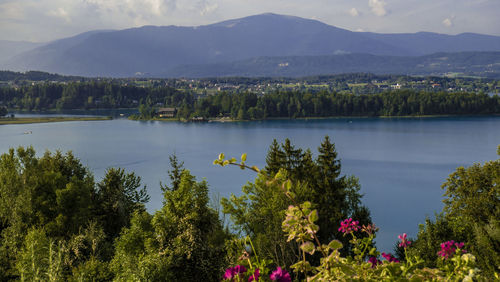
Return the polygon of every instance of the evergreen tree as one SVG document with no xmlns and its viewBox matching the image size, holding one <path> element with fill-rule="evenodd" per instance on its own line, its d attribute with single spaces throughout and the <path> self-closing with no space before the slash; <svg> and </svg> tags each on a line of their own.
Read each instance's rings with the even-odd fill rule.
<svg viewBox="0 0 500 282">
<path fill-rule="evenodd" d="M 221 202 L 224 213 L 229 214 L 236 228 L 246 234 L 250 235 L 259 255 L 270 258 L 279 265 L 289 265 L 298 259 L 297 247 L 294 242 L 287 242 L 281 227 L 281 223 L 284 219 L 284 210 L 292 203 L 284 194 L 280 186 L 269 182 L 269 178 L 274 176 L 279 171 L 294 182 L 293 192 L 298 202 L 310 201 L 318 211 L 320 232 L 319 236 L 323 243 L 327 243 L 332 239 L 338 239 L 344 241 L 348 240 L 337 231 L 341 221 L 348 217 L 353 217 L 361 223 L 366 224 L 371 222 L 369 212 L 361 203 L 361 196 L 359 192 L 359 183 L 355 177 L 340 176 L 340 164 L 333 144 L 327 136 L 319 149 L 320 153 L 317 160 L 313 160 L 311 150 L 296 149 L 287 138 L 280 147 L 275 139 L 270 147 L 266 158 L 267 164 L 265 172 L 258 175 L 254 183 L 249 183 L 242 188 L 244 194 L 239 197 L 233 195 L 228 199 L 223 198 Z M 343 251 L 348 252 L 346 247 Z"/>
<path fill-rule="evenodd" d="M 164 206 L 152 218 L 145 213 L 137 212 L 132 220 L 132 225 L 124 230 L 116 243 L 117 249 L 112 264 L 112 268 L 118 280 L 136 279 L 146 281 L 216 281 L 220 279 L 225 263 L 224 241 L 227 235 L 224 231 L 216 211 L 209 207 L 208 188 L 206 181 L 198 182 L 185 168 L 177 179 L 174 172 L 169 173 L 173 177 L 172 182 L 179 183 L 175 189 L 166 187 L 164 191 Z M 178 162 L 174 169 L 180 169 Z"/>
<path fill-rule="evenodd" d="M 140 185 L 141 178 L 132 173 L 126 174 L 123 169 L 109 168 L 102 181 L 98 185 L 96 198 L 98 207 L 97 212 L 100 216 L 104 229 L 109 241 L 112 242 L 119 234 L 122 228 L 129 226 L 131 218 L 135 210 L 145 210 L 144 204 L 149 201 L 145 186 L 140 189 Z"/>
<path fill-rule="evenodd" d="M 267 173 L 271 176 L 275 175 L 284 164 L 285 156 L 284 152 L 281 149 L 279 144 L 276 139 L 273 139 L 273 141 L 268 151 L 266 158 L 266 165 L 265 169 Z"/>
</svg>

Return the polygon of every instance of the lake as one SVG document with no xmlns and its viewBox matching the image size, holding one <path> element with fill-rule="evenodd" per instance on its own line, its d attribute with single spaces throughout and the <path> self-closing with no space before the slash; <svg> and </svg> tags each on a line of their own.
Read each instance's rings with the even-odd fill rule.
<svg viewBox="0 0 500 282">
<path fill-rule="evenodd" d="M 398 235 L 405 232 L 412 236 L 416 235 L 419 223 L 423 223 L 427 215 L 431 217 L 442 209 L 442 190 L 440 186 L 456 167 L 496 159 L 496 148 L 500 141 L 500 116 L 488 117 L 396 118 L 351 118 L 304 120 L 277 120 L 246 122 L 211 123 L 143 122 L 120 119 L 106 121 L 11 125 L 0 126 L 0 152 L 4 153 L 11 147 L 32 145 L 40 156 L 46 150 L 71 150 L 92 171 L 99 182 L 108 167 L 122 167 L 141 176 L 151 197 L 148 208 L 151 213 L 162 206 L 162 197 L 159 182 L 168 183 L 169 156 L 175 154 L 199 181 L 204 178 L 208 181 L 213 199 L 240 193 L 242 185 L 256 176 L 253 172 L 231 167 L 215 167 L 212 163 L 222 151 L 228 157 L 238 157 L 244 152 L 248 154 L 247 164 L 265 167 L 265 155 L 274 137 L 281 143 L 288 137 L 297 148 L 310 148 L 315 154 L 325 135 L 329 135 L 334 143 L 342 163 L 342 173 L 359 177 L 364 195 L 363 202 L 371 211 L 373 220 L 380 229 L 377 239 L 377 246 L 383 251 L 391 251 Z"/>
</svg>

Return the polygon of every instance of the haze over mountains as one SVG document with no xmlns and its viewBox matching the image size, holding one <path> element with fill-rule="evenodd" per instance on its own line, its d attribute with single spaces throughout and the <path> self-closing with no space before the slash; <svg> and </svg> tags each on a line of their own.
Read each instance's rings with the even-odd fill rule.
<svg viewBox="0 0 500 282">
<path fill-rule="evenodd" d="M 315 20 L 272 14 L 263 14 L 197 27 L 159 26 L 148 26 L 115 31 L 111 30 L 93 31 L 52 42 L 13 56 L 2 63 L 0 58 L 0 68 L 19 71 L 38 70 L 70 75 L 127 77 L 136 75 L 173 77 L 180 76 L 222 76 L 243 75 L 252 76 L 273 75 L 280 76 L 287 75 L 294 76 L 357 71 L 383 73 L 408 73 L 417 66 L 422 65 L 420 72 L 459 72 L 467 74 L 500 74 L 500 37 L 495 36 L 467 33 L 456 35 L 447 35 L 425 32 L 410 34 L 385 34 L 354 32 L 328 25 Z M 469 53 L 428 55 L 438 52 L 465 52 Z M 425 68 L 434 64 L 438 62 L 439 68 Z"/>
</svg>

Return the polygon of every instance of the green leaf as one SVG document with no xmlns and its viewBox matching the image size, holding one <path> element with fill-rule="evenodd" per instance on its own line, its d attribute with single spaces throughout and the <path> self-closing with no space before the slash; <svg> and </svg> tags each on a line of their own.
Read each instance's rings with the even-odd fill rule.
<svg viewBox="0 0 500 282">
<path fill-rule="evenodd" d="M 333 250 L 337 250 L 342 248 L 343 246 L 341 242 L 337 240 L 332 240 L 328 245 L 329 248 Z"/>
<path fill-rule="evenodd" d="M 302 208 L 304 209 L 308 209 L 311 208 L 311 202 L 307 201 L 306 201 L 302 204 Z"/>
<path fill-rule="evenodd" d="M 241 156 L 242 163 L 243 162 L 245 162 L 247 158 L 247 153 L 243 153 Z"/>
<path fill-rule="evenodd" d="M 225 156 L 224 153 L 220 153 L 219 156 L 219 160 L 224 160 Z"/>
<path fill-rule="evenodd" d="M 315 246 L 312 242 L 308 241 L 306 242 L 304 242 L 300 247 L 303 251 L 312 255 L 315 251 Z"/>
<path fill-rule="evenodd" d="M 313 223 L 318 220 L 319 216 L 318 218 L 318 214 L 317 210 L 314 210 L 309 214 L 309 218 L 308 216 L 310 222 Z"/>
<path fill-rule="evenodd" d="M 251 169 L 257 172 L 260 172 L 259 168 L 256 166 L 252 166 Z"/>
</svg>

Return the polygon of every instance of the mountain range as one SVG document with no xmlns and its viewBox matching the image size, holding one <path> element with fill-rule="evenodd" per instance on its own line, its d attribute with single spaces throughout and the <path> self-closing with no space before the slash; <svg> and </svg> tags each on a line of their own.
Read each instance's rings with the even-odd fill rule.
<svg viewBox="0 0 500 282">
<path fill-rule="evenodd" d="M 38 70 L 70 75 L 123 77 L 138 76 L 176 77 L 183 76 L 225 76 L 242 75 L 253 76 L 274 75 L 278 76 L 289 75 L 295 76 L 315 74 L 326 74 L 357 71 L 383 73 L 410 73 L 455 72 L 470 74 L 497 74 L 500 61 L 500 37 L 470 33 L 451 35 L 424 32 L 400 34 L 386 34 L 350 31 L 325 24 L 319 21 L 290 16 L 271 14 L 263 14 L 196 27 L 164 26 L 149 26 L 120 30 L 97 30 L 58 40 L 15 53 L 6 58 L 8 52 L 2 52 L 0 59 L 0 68 L 19 71 Z M 471 63 L 477 59 L 485 64 L 468 65 L 467 60 Z"/>
</svg>

